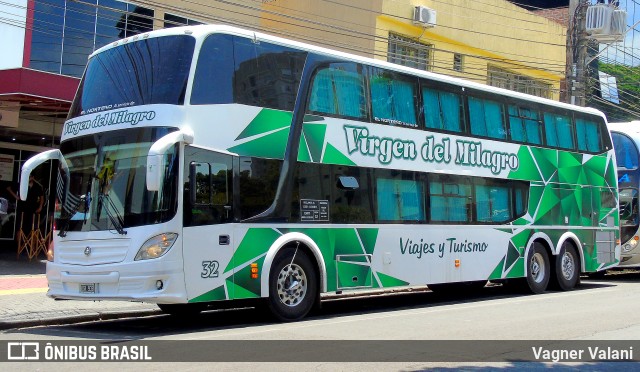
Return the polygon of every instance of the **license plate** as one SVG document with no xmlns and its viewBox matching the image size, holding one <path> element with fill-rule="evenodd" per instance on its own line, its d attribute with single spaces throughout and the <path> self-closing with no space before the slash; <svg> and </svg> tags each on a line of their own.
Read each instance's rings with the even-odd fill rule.
<svg viewBox="0 0 640 372">
<path fill-rule="evenodd" d="M 80 293 L 96 293 L 97 291 L 97 284 L 95 283 L 82 283 L 84 284 L 80 284 Z"/>
</svg>

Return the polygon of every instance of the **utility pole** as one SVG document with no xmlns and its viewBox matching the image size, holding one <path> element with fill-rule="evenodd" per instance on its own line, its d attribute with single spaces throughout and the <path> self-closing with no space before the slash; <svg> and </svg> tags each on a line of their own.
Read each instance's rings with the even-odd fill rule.
<svg viewBox="0 0 640 372">
<path fill-rule="evenodd" d="M 569 9 L 569 19 L 567 31 L 566 76 L 567 91 L 565 97 L 565 102 L 581 106 L 584 106 L 586 102 L 586 70 L 587 44 L 588 42 L 586 30 L 586 13 L 588 0 L 570 0 Z"/>
</svg>

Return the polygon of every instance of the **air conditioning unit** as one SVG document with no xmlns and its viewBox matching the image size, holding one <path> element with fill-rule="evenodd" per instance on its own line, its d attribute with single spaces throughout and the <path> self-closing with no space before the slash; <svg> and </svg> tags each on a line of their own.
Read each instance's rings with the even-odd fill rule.
<svg viewBox="0 0 640 372">
<path fill-rule="evenodd" d="M 413 21 L 414 24 L 419 25 L 423 27 L 436 27 L 436 10 L 432 9 L 422 6 L 417 6 L 414 8 Z"/>
<path fill-rule="evenodd" d="M 611 22 L 612 15 L 614 8 L 605 4 L 600 3 L 588 7 L 586 15 L 586 29 L 587 33 L 593 35 L 604 34 L 608 34 Z"/>
<path fill-rule="evenodd" d="M 610 33 L 613 35 L 622 35 L 626 31 L 626 27 L 627 11 L 617 9 L 613 11 L 610 28 Z"/>
</svg>

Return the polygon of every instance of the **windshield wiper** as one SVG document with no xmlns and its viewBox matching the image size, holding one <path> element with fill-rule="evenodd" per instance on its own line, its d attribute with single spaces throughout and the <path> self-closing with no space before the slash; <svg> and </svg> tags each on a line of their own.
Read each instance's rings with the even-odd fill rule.
<svg viewBox="0 0 640 372">
<path fill-rule="evenodd" d="M 63 237 L 67 236 L 66 235 L 67 230 L 69 226 L 69 220 L 70 222 L 72 216 L 76 214 L 76 213 L 79 209 L 81 204 L 85 203 L 85 217 L 86 215 L 86 203 L 87 199 L 86 195 L 81 195 L 78 199 L 77 203 L 67 212 L 67 215 L 64 219 L 64 224 L 60 229 L 58 235 L 58 236 Z M 67 211 L 64 209 L 63 207 L 63 211 Z"/>
<path fill-rule="evenodd" d="M 124 229 L 124 222 L 122 218 L 118 213 L 116 207 L 108 195 L 104 194 L 100 194 L 99 199 L 99 208 L 103 207 L 111 223 L 119 234 L 125 235 L 128 233 Z"/>
</svg>

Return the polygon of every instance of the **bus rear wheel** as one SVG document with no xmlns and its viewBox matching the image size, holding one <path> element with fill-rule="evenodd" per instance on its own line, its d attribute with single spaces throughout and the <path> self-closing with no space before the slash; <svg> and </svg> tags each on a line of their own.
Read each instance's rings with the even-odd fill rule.
<svg viewBox="0 0 640 372">
<path fill-rule="evenodd" d="M 303 318 L 312 308 L 315 303 L 317 297 L 318 291 L 316 272 L 312 263 L 308 256 L 301 249 L 295 248 L 286 248 L 280 253 L 279 253 L 274 261 L 270 272 L 269 283 L 269 292 L 268 305 L 273 315 L 280 321 L 294 321 Z"/>
<path fill-rule="evenodd" d="M 547 288 L 550 277 L 550 264 L 548 255 L 543 245 L 539 243 L 533 243 L 533 245 L 529 251 L 526 258 L 527 270 L 526 281 L 531 292 L 535 294 L 543 293 Z"/>
<path fill-rule="evenodd" d="M 566 241 L 562 246 L 559 255 L 556 257 L 555 264 L 554 286 L 564 291 L 573 289 L 579 283 L 579 273 L 578 256 L 576 250 L 572 244 Z"/>
</svg>

